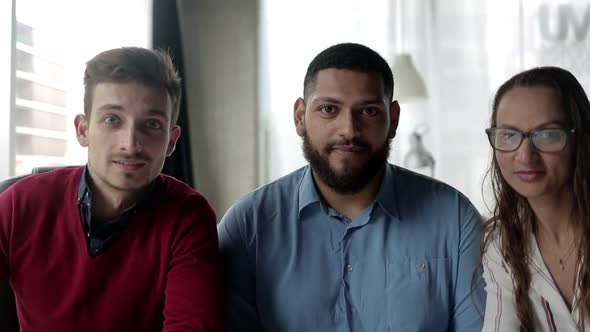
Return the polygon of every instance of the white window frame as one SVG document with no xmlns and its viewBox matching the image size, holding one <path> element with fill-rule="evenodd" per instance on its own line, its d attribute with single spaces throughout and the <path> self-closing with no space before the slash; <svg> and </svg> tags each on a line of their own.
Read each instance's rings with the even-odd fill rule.
<svg viewBox="0 0 590 332">
<path fill-rule="evenodd" d="M 0 50 L 11 50 L 8 52 L 0 51 L 0 110 L 3 114 L 0 123 L 0 180 L 13 175 L 15 159 L 13 151 L 14 129 L 12 122 L 14 111 L 14 101 L 15 61 L 14 61 L 16 50 L 15 52 L 16 29 L 15 0 L 8 1 L 0 1 Z"/>
</svg>

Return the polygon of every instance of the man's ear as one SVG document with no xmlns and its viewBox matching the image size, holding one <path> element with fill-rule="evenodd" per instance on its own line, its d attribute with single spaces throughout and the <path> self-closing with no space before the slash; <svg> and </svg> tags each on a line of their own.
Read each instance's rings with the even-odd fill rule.
<svg viewBox="0 0 590 332">
<path fill-rule="evenodd" d="M 301 137 L 303 137 L 305 133 L 305 101 L 301 98 L 299 98 L 295 101 L 294 106 L 294 120 L 297 134 Z"/>
<path fill-rule="evenodd" d="M 176 144 L 181 134 L 181 128 L 177 125 L 175 125 L 171 130 L 168 144 L 166 152 L 166 156 L 169 157 L 171 156 L 175 149 Z"/>
<path fill-rule="evenodd" d="M 88 147 L 89 142 L 88 135 L 89 126 L 88 123 L 86 116 L 82 114 L 79 114 L 75 116 L 74 122 L 76 129 L 76 133 L 77 139 L 79 143 L 82 147 Z"/>
<path fill-rule="evenodd" d="M 397 128 L 399 124 L 400 108 L 399 104 L 397 101 L 393 101 L 390 106 L 390 127 L 389 131 L 388 138 L 392 139 L 395 137 Z"/>
</svg>

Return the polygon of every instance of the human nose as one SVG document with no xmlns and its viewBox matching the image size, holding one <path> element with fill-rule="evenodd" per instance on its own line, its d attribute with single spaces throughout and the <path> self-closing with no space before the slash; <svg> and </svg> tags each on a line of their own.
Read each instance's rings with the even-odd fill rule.
<svg viewBox="0 0 590 332">
<path fill-rule="evenodd" d="M 143 138 L 139 129 L 135 125 L 131 125 L 121 130 L 120 137 L 120 146 L 121 150 L 132 154 L 141 152 L 143 148 Z"/>
<path fill-rule="evenodd" d="M 359 133 L 359 130 L 357 120 L 354 115 L 352 111 L 345 111 L 340 113 L 338 124 L 339 128 L 339 135 L 346 139 L 351 139 L 357 137 Z"/>
<path fill-rule="evenodd" d="M 528 163 L 532 161 L 538 157 L 538 152 L 533 145 L 532 140 L 531 142 L 530 136 L 524 136 L 520 146 L 516 151 L 516 156 L 515 156 L 517 160 L 524 163 Z"/>
</svg>

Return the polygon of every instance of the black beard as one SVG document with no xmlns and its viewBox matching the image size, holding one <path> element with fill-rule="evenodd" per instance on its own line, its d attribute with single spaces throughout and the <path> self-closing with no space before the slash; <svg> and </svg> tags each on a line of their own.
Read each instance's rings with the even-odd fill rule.
<svg viewBox="0 0 590 332">
<path fill-rule="evenodd" d="M 320 179 L 330 188 L 340 194 L 353 194 L 357 193 L 367 186 L 370 181 L 381 171 L 387 162 L 389 156 L 391 139 L 387 139 L 381 147 L 371 155 L 371 156 L 364 164 L 357 168 L 347 168 L 341 176 L 335 172 L 331 167 L 328 158 L 321 155 L 319 151 L 314 148 L 306 132 L 304 133 L 302 147 L 304 156 Z M 368 146 L 364 142 L 358 141 L 354 141 L 350 143 L 363 146 Z M 329 146 L 326 153 L 330 152 Z"/>
</svg>

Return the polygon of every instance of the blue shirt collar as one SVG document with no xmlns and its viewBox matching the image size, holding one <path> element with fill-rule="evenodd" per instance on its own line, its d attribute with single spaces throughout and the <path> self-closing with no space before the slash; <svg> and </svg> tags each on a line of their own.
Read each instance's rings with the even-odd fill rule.
<svg viewBox="0 0 590 332">
<path fill-rule="evenodd" d="M 375 200 L 388 215 L 395 219 L 400 220 L 397 199 L 397 194 L 395 188 L 395 175 L 396 169 L 394 165 L 388 163 L 385 168 L 385 172 L 380 189 Z M 298 208 L 299 216 L 303 209 L 313 203 L 321 203 L 321 201 L 314 182 L 311 168 L 308 164 L 305 169 L 304 174 L 300 183 L 298 192 L 299 204 Z"/>
<path fill-rule="evenodd" d="M 396 182 L 396 166 L 388 163 L 385 168 L 385 172 L 381 186 L 376 198 L 376 201 L 387 214 L 391 217 L 399 221 L 400 219 L 399 215 L 398 202 L 396 187 L 398 185 Z"/>
<path fill-rule="evenodd" d="M 299 202 L 298 211 L 300 216 L 302 210 L 309 205 L 313 203 L 322 203 L 316 189 L 312 173 L 311 168 L 308 164 L 304 169 L 304 174 L 300 183 L 298 193 Z"/>
</svg>

